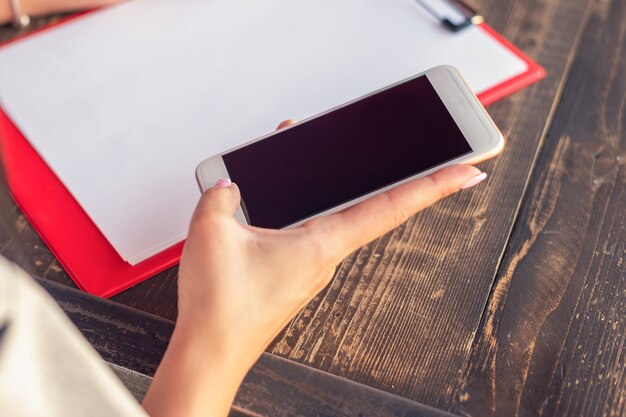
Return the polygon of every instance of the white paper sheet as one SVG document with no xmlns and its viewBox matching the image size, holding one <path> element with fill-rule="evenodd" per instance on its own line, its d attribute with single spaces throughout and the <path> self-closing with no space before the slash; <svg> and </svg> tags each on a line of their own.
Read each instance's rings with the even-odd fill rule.
<svg viewBox="0 0 626 417">
<path fill-rule="evenodd" d="M 437 65 L 448 64 L 458 67 L 476 91 L 483 91 L 527 70 L 526 64 L 476 27 L 453 35 L 411 0 L 136 0 L 85 16 L 0 50 L 0 98 L 6 111 L 123 258 L 133 265 L 185 238 L 190 217 L 199 195 L 193 172 L 199 161 L 273 130 L 285 118 L 302 119 Z"/>
</svg>

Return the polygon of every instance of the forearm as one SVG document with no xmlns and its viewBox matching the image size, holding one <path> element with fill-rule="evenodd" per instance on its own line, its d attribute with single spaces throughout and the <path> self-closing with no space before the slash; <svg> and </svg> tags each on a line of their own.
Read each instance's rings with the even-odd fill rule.
<svg viewBox="0 0 626 417">
<path fill-rule="evenodd" d="M 10 4 L 10 0 L 0 0 L 0 25 L 3 25 L 9 23 L 12 19 L 12 12 Z"/>
<path fill-rule="evenodd" d="M 59 13 L 70 12 L 106 6 L 119 2 L 121 0 L 19 0 L 19 5 L 22 13 L 31 16 L 38 16 Z M 13 17 L 10 0 L 0 0 L 0 25 L 5 24 L 11 21 Z"/>
<path fill-rule="evenodd" d="M 144 400 L 143 407 L 151 417 L 163 417 L 182 416 L 186 417 L 203 416 L 219 417 L 227 415 L 238 388 L 252 363 L 248 360 L 241 360 L 234 355 L 232 351 L 224 351 L 220 344 L 210 338 L 209 334 L 199 334 L 195 326 L 179 323 L 175 330 L 167 350 Z"/>
<path fill-rule="evenodd" d="M 51 12 L 51 6 L 56 5 L 56 2 L 52 2 L 45 0 L 18 0 L 18 4 L 21 13 L 30 16 L 35 16 L 45 14 Z M 11 0 L 0 0 L 0 25 L 6 24 L 12 21 L 14 17 L 11 5 Z"/>
</svg>

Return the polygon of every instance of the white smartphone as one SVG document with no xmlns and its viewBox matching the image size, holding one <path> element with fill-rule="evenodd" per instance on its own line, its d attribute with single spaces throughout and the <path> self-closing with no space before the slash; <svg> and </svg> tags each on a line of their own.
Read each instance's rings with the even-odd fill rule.
<svg viewBox="0 0 626 417">
<path fill-rule="evenodd" d="M 198 166 L 196 174 L 201 190 L 205 191 L 221 178 L 229 178 L 239 186 L 242 197 L 241 208 L 235 217 L 244 224 L 274 229 L 295 227 L 312 218 L 339 211 L 375 195 L 449 165 L 475 163 L 496 155 L 503 147 L 503 136 L 458 71 L 450 66 L 440 66 L 247 143 L 204 161 Z"/>
</svg>

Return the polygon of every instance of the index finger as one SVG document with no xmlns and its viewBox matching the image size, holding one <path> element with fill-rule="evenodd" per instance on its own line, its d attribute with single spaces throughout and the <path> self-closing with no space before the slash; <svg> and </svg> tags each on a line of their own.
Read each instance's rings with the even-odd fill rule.
<svg viewBox="0 0 626 417">
<path fill-rule="evenodd" d="M 466 185 L 481 179 L 485 174 L 475 167 L 463 165 L 458 165 L 445 168 L 430 175 L 404 184 L 380 194 L 338 213 L 316 219 L 303 227 L 308 227 L 322 239 L 327 249 L 338 259 L 342 259 L 360 247 L 383 235 L 403 223 L 416 213 L 445 197 L 459 190 Z"/>
</svg>

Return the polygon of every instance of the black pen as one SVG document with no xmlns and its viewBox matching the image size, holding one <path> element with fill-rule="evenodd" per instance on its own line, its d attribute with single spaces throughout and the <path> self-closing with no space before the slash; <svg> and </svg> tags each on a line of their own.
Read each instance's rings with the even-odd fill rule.
<svg viewBox="0 0 626 417">
<path fill-rule="evenodd" d="M 461 0 L 416 0 L 422 7 L 440 21 L 443 26 L 454 32 L 458 32 L 472 25 L 478 25 L 484 22 L 484 18 L 475 10 Z"/>
</svg>

